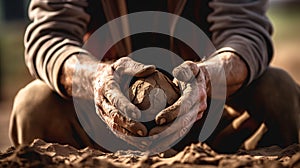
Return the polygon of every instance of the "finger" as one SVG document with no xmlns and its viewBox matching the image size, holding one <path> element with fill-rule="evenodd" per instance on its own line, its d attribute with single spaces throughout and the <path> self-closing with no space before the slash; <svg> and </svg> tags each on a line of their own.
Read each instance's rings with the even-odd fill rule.
<svg viewBox="0 0 300 168">
<path fill-rule="evenodd" d="M 164 124 L 172 121 L 177 117 L 186 113 L 198 102 L 202 103 L 200 101 L 203 96 L 201 92 L 198 91 L 199 89 L 195 82 L 191 82 L 193 83 L 186 83 L 183 89 L 183 92 L 181 97 L 172 105 L 163 110 L 157 114 L 155 119 L 157 124 L 159 125 L 163 125 Z"/>
<path fill-rule="evenodd" d="M 180 130 L 176 130 L 176 131 L 171 133 L 166 136 L 160 137 L 159 139 L 152 142 L 152 143 L 154 145 L 150 146 L 150 150 L 152 147 L 152 152 L 158 152 L 162 149 L 168 149 L 172 147 L 173 145 L 187 134 L 192 126 L 193 126 L 194 122 L 189 122 L 186 126 L 181 128 Z M 157 146 L 154 146 L 155 145 Z"/>
<path fill-rule="evenodd" d="M 179 67 L 174 68 L 173 72 L 172 72 L 174 77 L 181 81 L 187 82 L 193 79 L 195 79 L 195 75 L 196 77 L 200 70 L 197 65 L 197 64 L 191 61 L 185 61 L 185 62 L 178 66 Z"/>
<path fill-rule="evenodd" d="M 158 126 L 149 131 L 149 135 L 154 137 L 152 138 L 157 140 L 158 136 L 163 137 L 169 136 L 177 131 L 182 129 L 188 126 L 190 126 L 190 124 L 192 124 L 196 121 L 197 115 L 199 111 L 199 106 L 196 104 L 188 113 L 178 118 L 178 119 L 171 123 L 166 125 L 160 126 Z M 164 130 L 169 129 L 166 131 Z M 166 132 L 163 132 L 164 131 Z"/>
<path fill-rule="evenodd" d="M 105 121 L 108 121 L 112 125 L 116 125 L 121 127 L 129 131 L 132 135 L 139 136 L 146 136 L 147 134 L 147 129 L 142 123 L 131 120 L 122 115 L 117 108 L 112 105 L 104 98 L 102 102 L 101 103 L 101 107 L 105 114 L 105 116 L 107 116 L 110 118 Z"/>
<path fill-rule="evenodd" d="M 169 124 L 161 126 L 157 126 L 151 129 L 149 133 L 149 136 L 152 136 L 152 139 L 158 139 L 159 137 L 159 135 L 156 135 L 164 131 L 172 125 L 172 123 L 169 123 Z"/>
<path fill-rule="evenodd" d="M 129 132 L 124 128 L 119 126 L 116 124 L 114 124 L 114 131 L 119 132 L 116 135 L 121 139 L 128 143 L 129 144 L 138 148 L 142 150 L 146 149 L 147 148 L 151 145 L 151 141 L 146 139 L 145 137 L 143 140 L 140 140 L 136 137 L 135 137 Z M 120 136 L 119 134 L 121 133 L 122 135 Z"/>
<path fill-rule="evenodd" d="M 183 90 L 182 96 L 177 100 L 174 104 L 160 112 L 156 117 L 156 123 L 161 125 L 165 123 L 169 122 L 173 120 L 177 117 L 184 114 L 188 111 L 190 107 L 192 107 L 195 103 L 200 102 L 200 111 L 204 111 L 207 107 L 207 99 L 206 86 L 204 74 L 200 71 L 199 72 L 197 76 L 196 81 L 191 81 L 185 84 L 183 82 L 177 81 L 180 83 Z M 203 116 L 199 117 L 199 119 Z"/>
<path fill-rule="evenodd" d="M 113 64 L 113 67 L 116 73 L 117 73 L 121 76 L 125 74 L 128 75 L 139 77 L 144 77 L 149 75 L 155 72 L 156 67 L 153 65 L 145 65 L 141 63 L 135 61 L 128 57 L 124 57 L 119 59 Z"/>
<path fill-rule="evenodd" d="M 137 119 L 138 119 L 141 117 L 141 113 L 139 109 L 129 101 L 127 97 L 125 96 L 121 90 L 119 85 L 113 77 L 110 78 L 112 79 L 108 79 L 108 82 L 103 86 L 102 93 L 105 98 L 114 106 L 124 115 L 130 118 Z"/>
<path fill-rule="evenodd" d="M 153 148 L 152 146 L 149 147 L 154 149 L 151 150 L 155 151 L 159 151 L 161 149 L 167 149 L 174 145 L 176 141 L 178 141 L 187 134 L 190 129 L 190 126 L 191 128 L 193 124 L 191 122 L 188 126 L 164 138 L 158 140 L 158 143 L 153 142 L 153 144 L 158 144 L 158 145 Z"/>
<path fill-rule="evenodd" d="M 125 128 L 119 125 L 109 118 L 111 117 L 106 117 L 109 124 L 108 125 L 113 133 L 119 138 L 123 140 L 131 145 L 139 148 L 140 149 L 144 149 L 151 145 L 151 142 L 146 140 L 146 139 L 141 141 L 137 139 L 138 138 L 133 135 L 135 134 L 133 134 Z"/>
<path fill-rule="evenodd" d="M 139 148 L 140 149 L 145 149 L 151 145 L 151 143 L 149 140 L 145 139 L 141 141 L 136 138 L 134 133 L 129 131 L 125 128 L 119 125 L 115 122 L 114 121 L 103 109 L 110 109 L 110 111 L 117 111 L 117 109 L 113 109 L 113 106 L 105 105 L 107 106 L 103 107 L 96 108 L 98 114 L 101 118 L 107 125 L 114 134 L 119 138 L 123 140 L 131 145 Z"/>
<path fill-rule="evenodd" d="M 203 117 L 204 111 L 199 111 L 201 112 L 198 112 L 196 120 L 197 121 L 201 119 Z M 201 106 L 200 107 L 201 109 Z M 205 106 L 205 108 L 206 108 L 206 107 Z"/>
<path fill-rule="evenodd" d="M 140 149 L 145 149 L 151 145 L 151 141 L 146 139 L 140 140 L 136 137 L 130 132 L 126 129 L 122 127 L 116 123 L 113 123 L 111 129 L 116 136 L 133 146 L 138 147 Z"/>
</svg>

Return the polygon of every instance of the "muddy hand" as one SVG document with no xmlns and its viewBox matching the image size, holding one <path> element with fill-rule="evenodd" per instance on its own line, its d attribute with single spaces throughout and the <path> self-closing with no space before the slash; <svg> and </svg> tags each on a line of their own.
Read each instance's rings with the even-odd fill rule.
<svg viewBox="0 0 300 168">
<path fill-rule="evenodd" d="M 161 126 L 157 126 L 150 130 L 149 135 L 150 135 L 152 139 L 152 143 L 149 149 L 151 149 L 153 153 L 154 152 L 160 151 L 162 149 L 166 149 L 170 148 L 174 145 L 186 135 L 189 131 L 193 125 L 196 120 L 196 116 L 199 110 L 199 108 L 196 104 L 189 112 L 179 117 L 173 122 Z"/>
<path fill-rule="evenodd" d="M 155 71 L 155 66 L 151 65 L 144 65 L 140 63 L 133 61 L 130 57 L 125 57 L 118 60 L 114 63 L 110 65 L 100 67 L 98 71 L 98 75 L 95 77 L 94 86 L 95 101 L 96 109 L 98 114 L 111 130 L 117 136 L 130 144 L 135 146 L 139 148 L 145 148 L 147 145 L 147 143 L 136 142 L 133 136 L 147 136 L 147 130 L 145 126 L 141 123 L 134 120 L 138 120 L 141 116 L 141 113 L 139 109 L 129 101 L 127 97 L 121 92 L 120 86 L 121 78 L 126 75 L 140 77 L 148 76 Z"/>
<path fill-rule="evenodd" d="M 156 116 L 156 124 L 160 125 L 150 130 L 149 135 L 153 136 L 153 140 L 159 142 L 157 146 L 153 148 L 155 150 L 156 148 L 165 147 L 175 142 L 185 136 L 194 123 L 196 121 L 202 118 L 203 113 L 207 107 L 206 79 L 205 74 L 206 74 L 204 67 L 199 67 L 195 62 L 187 61 L 174 69 L 173 74 L 175 78 L 175 81 L 179 86 L 182 92 L 181 96 L 174 104 L 163 110 Z"/>
<path fill-rule="evenodd" d="M 204 67 L 199 67 L 195 62 L 187 61 L 182 64 L 174 69 L 173 72 L 174 78 L 175 76 L 174 82 L 178 84 L 182 93 L 180 98 L 172 105 L 158 113 L 156 117 L 156 122 L 159 126 L 170 122 L 174 120 L 175 118 L 190 112 L 194 106 L 198 106 L 199 110 L 197 117 L 197 120 L 201 118 L 203 113 L 207 107 L 207 96 L 206 85 L 207 81 L 205 75 L 206 74 Z"/>
</svg>

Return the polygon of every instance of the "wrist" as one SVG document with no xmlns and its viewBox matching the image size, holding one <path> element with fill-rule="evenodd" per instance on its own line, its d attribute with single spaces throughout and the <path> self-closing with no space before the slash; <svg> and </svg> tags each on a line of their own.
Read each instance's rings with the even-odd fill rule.
<svg viewBox="0 0 300 168">
<path fill-rule="evenodd" d="M 92 98 L 93 92 L 93 84 L 92 86 L 93 78 L 98 62 L 90 56 L 86 55 L 82 55 L 80 54 L 78 55 L 74 55 L 68 58 L 64 63 L 61 69 L 60 78 L 60 82 L 62 86 L 63 90 L 67 96 L 71 97 L 71 96 L 75 97 L 86 98 Z"/>
<path fill-rule="evenodd" d="M 215 56 L 222 66 L 225 74 L 227 91 L 227 96 L 229 96 L 233 94 L 242 87 L 242 86 L 246 81 L 248 77 L 248 69 L 245 62 L 241 59 L 242 58 L 235 53 L 236 52 L 230 51 L 223 51 L 225 52 L 220 52 L 219 54 Z"/>
<path fill-rule="evenodd" d="M 224 69 L 226 77 L 227 83 L 227 95 L 229 96 L 233 94 L 243 86 L 246 82 L 249 74 L 247 66 L 243 59 L 238 55 L 234 52 L 223 52 L 225 53 L 220 53 L 220 58 L 221 56 L 224 61 Z"/>
<path fill-rule="evenodd" d="M 211 80 L 218 81 L 218 79 L 223 79 L 220 75 L 224 74 L 225 76 L 225 81 L 224 85 L 226 85 L 227 91 L 227 96 L 231 95 L 241 88 L 242 86 L 246 81 L 248 77 L 248 69 L 245 62 L 234 52 L 230 51 L 222 51 L 224 52 L 220 52 L 212 57 L 208 59 L 198 63 L 199 68 L 200 67 L 204 67 L 203 70 L 206 74 L 208 91 L 208 96 L 211 90 Z"/>
</svg>

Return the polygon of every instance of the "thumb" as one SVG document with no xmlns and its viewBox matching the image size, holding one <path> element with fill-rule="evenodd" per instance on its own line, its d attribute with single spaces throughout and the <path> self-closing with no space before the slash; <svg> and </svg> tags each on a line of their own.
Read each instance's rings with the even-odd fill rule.
<svg viewBox="0 0 300 168">
<path fill-rule="evenodd" d="M 121 75 L 129 75 L 137 77 L 144 77 L 149 75 L 155 72 L 156 67 L 153 65 L 145 65 L 141 63 L 135 61 L 128 57 L 124 57 L 119 59 L 113 64 L 113 67 L 118 74 Z"/>
<path fill-rule="evenodd" d="M 185 82 L 187 82 L 195 78 L 195 76 L 199 73 L 199 69 L 196 63 L 195 63 L 191 61 L 187 61 L 178 66 L 179 67 L 174 68 L 173 72 L 172 72 L 174 77 L 179 80 Z"/>
</svg>

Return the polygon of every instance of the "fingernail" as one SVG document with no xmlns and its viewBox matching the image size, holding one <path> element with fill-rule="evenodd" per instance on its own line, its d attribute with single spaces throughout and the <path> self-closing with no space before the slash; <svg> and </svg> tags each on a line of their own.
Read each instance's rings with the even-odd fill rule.
<svg viewBox="0 0 300 168">
<path fill-rule="evenodd" d="M 157 68 L 153 65 L 147 65 L 143 68 L 148 69 L 154 69 Z"/>
<path fill-rule="evenodd" d="M 145 146 L 147 146 L 149 144 L 145 141 L 141 141 L 141 143 Z"/>
<path fill-rule="evenodd" d="M 160 119 L 159 125 L 160 124 L 161 125 L 165 123 L 166 123 L 166 119 L 164 118 Z"/>
<path fill-rule="evenodd" d="M 152 67 L 151 65 L 145 65 L 143 66 L 143 70 L 144 70 L 148 69 Z"/>
<path fill-rule="evenodd" d="M 138 130 L 137 133 L 138 135 L 143 136 L 143 131 L 142 130 Z"/>
<path fill-rule="evenodd" d="M 160 136 L 156 135 L 153 135 L 152 138 L 152 140 L 156 139 Z"/>
</svg>

